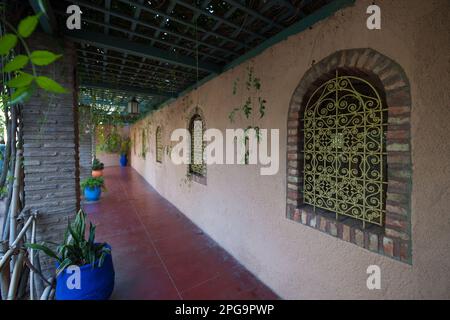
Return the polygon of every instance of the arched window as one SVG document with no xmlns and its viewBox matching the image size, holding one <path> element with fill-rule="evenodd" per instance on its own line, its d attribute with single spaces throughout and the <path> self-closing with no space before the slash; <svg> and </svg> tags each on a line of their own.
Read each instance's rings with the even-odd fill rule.
<svg viewBox="0 0 450 320">
<path fill-rule="evenodd" d="M 286 216 L 290 219 L 358 246 L 408 263 L 412 262 L 411 239 L 411 198 L 412 170 L 410 121 L 412 102 L 409 80 L 401 66 L 393 60 L 372 48 L 362 48 L 337 51 L 312 66 L 304 75 L 292 96 L 287 117 L 286 182 Z"/>
<path fill-rule="evenodd" d="M 156 160 L 157 162 L 162 163 L 163 153 L 162 134 L 161 130 L 162 131 L 160 126 L 158 126 L 156 132 Z"/>
<path fill-rule="evenodd" d="M 203 138 L 203 134 L 205 130 L 204 122 L 200 114 L 196 113 L 191 118 L 189 125 L 189 129 L 191 137 L 191 145 L 190 156 L 189 173 L 194 177 L 206 177 L 206 166 L 203 153 L 204 152 L 205 144 Z"/>
<path fill-rule="evenodd" d="M 303 194 L 304 204 L 312 206 L 315 212 L 317 208 L 335 214 L 336 219 L 343 216 L 362 221 L 363 227 L 368 223 L 383 227 L 386 202 L 387 176 L 386 132 L 388 115 L 385 100 L 377 83 L 365 75 L 339 70 L 325 75 L 313 84 L 312 89 L 307 93 L 302 117 L 303 137 L 302 145 L 303 161 Z"/>
</svg>

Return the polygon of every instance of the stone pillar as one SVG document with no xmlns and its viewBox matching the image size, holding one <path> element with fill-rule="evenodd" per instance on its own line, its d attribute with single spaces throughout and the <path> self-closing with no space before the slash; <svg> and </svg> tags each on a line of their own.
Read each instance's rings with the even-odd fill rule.
<svg viewBox="0 0 450 320">
<path fill-rule="evenodd" d="M 79 156 L 80 178 L 81 181 L 91 176 L 92 154 L 93 142 L 93 138 L 94 134 L 92 131 L 93 129 L 90 120 L 91 118 L 89 112 L 90 107 L 79 107 Z"/>
<path fill-rule="evenodd" d="M 73 217 L 79 208 L 80 191 L 79 182 L 78 153 L 78 133 L 76 99 L 77 95 L 75 79 L 75 52 L 73 44 L 61 39 L 56 39 L 44 34 L 36 33 L 29 40 L 30 47 L 34 49 L 49 50 L 64 56 L 50 66 L 37 69 L 40 75 L 47 75 L 69 90 L 68 94 L 50 94 L 39 89 L 30 100 L 24 104 L 23 109 L 24 168 L 25 176 L 25 203 L 27 208 L 39 210 L 37 234 L 37 241 L 52 241 L 58 243 L 62 240 L 68 219 Z M 43 270 L 54 268 L 49 259 L 43 259 Z"/>
</svg>

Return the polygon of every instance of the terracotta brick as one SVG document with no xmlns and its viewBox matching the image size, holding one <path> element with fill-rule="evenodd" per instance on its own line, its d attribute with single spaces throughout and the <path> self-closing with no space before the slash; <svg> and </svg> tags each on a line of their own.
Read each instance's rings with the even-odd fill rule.
<svg viewBox="0 0 450 320">
<path fill-rule="evenodd" d="M 410 135 L 410 132 L 407 130 L 403 130 L 389 131 L 388 129 L 387 135 L 387 139 L 394 140 L 405 140 L 409 139 Z"/>
<path fill-rule="evenodd" d="M 393 239 L 387 237 L 383 237 L 383 250 L 384 254 L 393 257 L 394 255 L 394 243 Z"/>
<path fill-rule="evenodd" d="M 386 91 L 386 97 L 387 103 L 389 107 L 398 106 L 406 106 L 411 105 L 411 98 L 409 90 L 406 88 L 401 88 L 403 89 L 398 89 Z"/>
<path fill-rule="evenodd" d="M 349 242 L 351 241 L 351 234 L 350 236 L 351 228 L 349 226 L 345 225 L 343 225 L 342 234 L 342 239 Z"/>
<path fill-rule="evenodd" d="M 298 186 L 294 184 L 289 184 L 288 182 L 288 189 L 291 190 L 298 191 Z"/>
<path fill-rule="evenodd" d="M 378 236 L 377 234 L 369 234 L 369 250 L 376 252 L 378 252 L 379 249 Z"/>
<path fill-rule="evenodd" d="M 391 227 L 398 228 L 402 230 L 406 231 L 408 227 L 408 222 L 405 220 L 392 218 L 390 215 L 386 215 L 385 222 L 386 226 Z"/>
<path fill-rule="evenodd" d="M 354 232 L 354 240 L 355 244 L 356 244 L 361 247 L 364 247 L 364 234 L 361 230 L 357 229 L 355 229 Z"/>
<path fill-rule="evenodd" d="M 293 199 L 293 200 L 298 199 L 299 195 L 298 192 L 294 191 L 289 191 L 288 194 L 288 198 Z"/>
<path fill-rule="evenodd" d="M 388 115 L 391 116 L 405 115 L 409 115 L 411 111 L 411 108 L 408 106 L 390 106 L 388 109 Z"/>
<path fill-rule="evenodd" d="M 288 123 L 288 128 L 297 128 L 299 125 L 299 121 L 297 120 L 289 120 Z"/>
<path fill-rule="evenodd" d="M 309 225 L 314 228 L 318 227 L 317 226 L 317 216 L 313 214 L 310 218 L 309 221 Z"/>
<path fill-rule="evenodd" d="M 409 240 L 410 238 L 408 234 L 407 234 L 405 229 L 405 232 L 395 230 L 388 227 L 386 227 L 385 230 L 385 235 L 394 238 L 396 238 L 404 240 Z"/>
<path fill-rule="evenodd" d="M 319 229 L 324 232 L 328 231 L 327 230 L 327 222 L 326 218 L 322 217 L 320 217 L 320 222 Z"/>
<path fill-rule="evenodd" d="M 301 216 L 301 214 L 299 209 L 295 209 L 294 215 L 293 216 L 293 220 L 297 222 L 300 222 Z"/>
<path fill-rule="evenodd" d="M 386 204 L 386 210 L 388 213 L 391 212 L 397 214 L 406 216 L 407 214 L 407 210 L 403 207 L 397 204 Z"/>
<path fill-rule="evenodd" d="M 409 247 L 409 243 L 407 242 L 401 242 L 400 245 L 400 249 L 399 247 L 400 253 L 400 259 L 403 261 L 408 262 L 411 260 Z"/>
<path fill-rule="evenodd" d="M 307 212 L 303 210 L 301 214 L 301 223 L 305 225 L 307 225 L 307 220 L 308 216 Z"/>
<path fill-rule="evenodd" d="M 289 153 L 287 157 L 288 159 L 289 160 L 296 160 L 298 159 L 298 155 L 295 153 L 290 153 L 290 155 Z"/>
<path fill-rule="evenodd" d="M 337 226 L 336 222 L 332 221 L 330 221 L 329 226 L 329 233 L 332 235 L 336 237 L 338 234 Z"/>
</svg>

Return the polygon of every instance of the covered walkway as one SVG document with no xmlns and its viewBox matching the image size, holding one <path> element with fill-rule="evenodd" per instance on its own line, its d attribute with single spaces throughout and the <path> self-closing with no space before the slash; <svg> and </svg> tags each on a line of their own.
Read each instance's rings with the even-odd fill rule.
<svg viewBox="0 0 450 320">
<path fill-rule="evenodd" d="M 85 204 L 84 207 L 92 222 L 97 225 L 97 240 L 109 242 L 113 249 L 113 256 L 116 274 L 116 284 L 112 299 L 277 299 L 276 295 L 249 272 L 216 243 L 198 228 L 176 208 L 161 196 L 132 168 L 111 167 L 104 170 L 107 190 L 98 203 Z"/>
</svg>

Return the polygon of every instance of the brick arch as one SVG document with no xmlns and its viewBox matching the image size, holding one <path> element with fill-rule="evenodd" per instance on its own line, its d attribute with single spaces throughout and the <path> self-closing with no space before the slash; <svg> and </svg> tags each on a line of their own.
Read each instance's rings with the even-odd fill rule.
<svg viewBox="0 0 450 320">
<path fill-rule="evenodd" d="M 412 176 L 410 116 L 412 103 L 409 82 L 403 69 L 399 64 L 375 50 L 368 48 L 337 51 L 313 66 L 306 72 L 293 94 L 290 103 L 287 122 L 286 211 L 287 218 L 370 250 L 412 264 L 411 245 L 411 180 Z M 387 150 L 388 184 L 386 200 L 386 209 L 385 224 L 383 228 L 371 228 L 363 229 L 357 225 L 312 212 L 302 202 L 302 170 L 303 160 L 300 148 L 300 144 L 303 139 L 300 120 L 303 115 L 304 100 L 313 85 L 324 75 L 338 69 L 358 70 L 363 73 L 375 76 L 384 92 L 388 111 L 388 122 L 386 146 Z"/>
<path fill-rule="evenodd" d="M 189 132 L 191 132 L 191 125 L 194 117 L 198 115 L 201 119 L 202 121 L 203 135 L 206 130 L 207 126 L 206 125 L 206 120 L 203 112 L 201 108 L 197 105 L 190 111 L 187 117 L 187 127 L 186 127 Z M 191 180 L 206 186 L 207 184 L 207 166 L 205 163 L 203 175 L 199 175 L 193 174 L 190 171 L 190 165 L 187 166 L 187 174 L 190 178 Z M 205 140 L 203 140 L 203 150 L 205 149 L 207 144 Z M 192 136 L 191 139 L 193 139 Z"/>
</svg>

